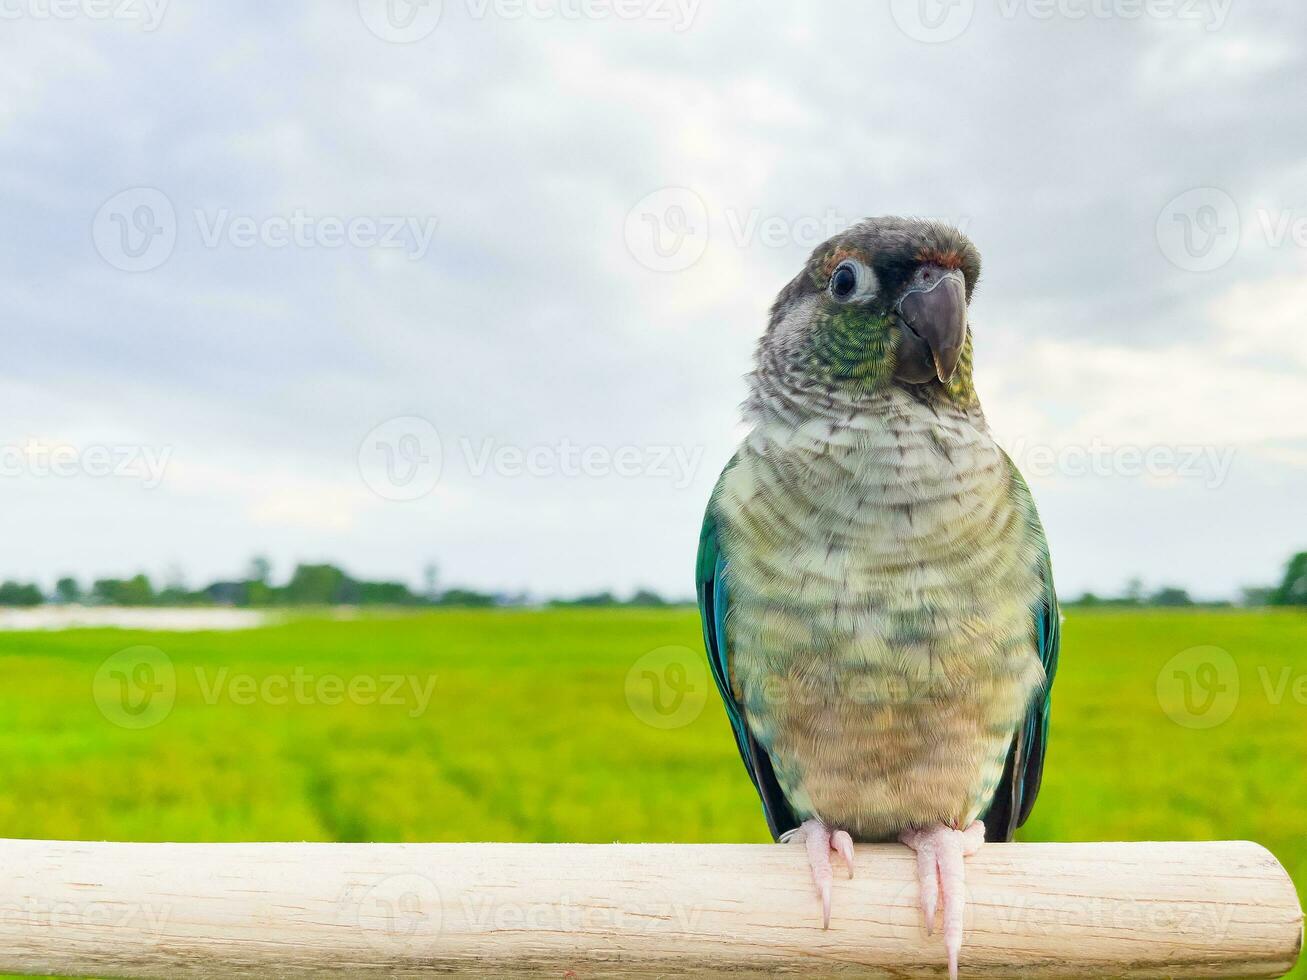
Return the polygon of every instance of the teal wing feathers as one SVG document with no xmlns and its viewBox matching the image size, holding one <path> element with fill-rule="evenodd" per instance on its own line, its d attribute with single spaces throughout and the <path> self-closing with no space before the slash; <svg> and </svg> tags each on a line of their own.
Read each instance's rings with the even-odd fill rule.
<svg viewBox="0 0 1307 980">
<path fill-rule="evenodd" d="M 722 552 L 713 506 L 710 502 L 701 533 L 696 566 L 696 589 L 706 650 L 711 672 L 726 710 L 740 755 L 761 799 L 766 820 L 774 838 L 800 825 L 775 777 L 770 758 L 750 733 L 743 708 L 733 693 L 726 630 L 729 601 L 727 582 L 727 561 Z"/>
<path fill-rule="evenodd" d="M 1057 671 L 1060 646 L 1060 613 L 1053 582 L 1050 556 L 1045 535 L 1028 488 L 1013 464 L 1012 473 L 1017 492 L 1024 496 L 1030 509 L 1033 531 L 1037 534 L 1040 548 L 1039 565 L 1042 589 L 1032 608 L 1032 631 L 1045 674 L 1045 683 L 1032 702 L 1023 725 L 1014 738 L 1008 757 L 1003 777 L 984 818 L 987 840 L 1011 840 L 1017 828 L 1026 822 L 1031 812 L 1041 784 L 1048 740 L 1052 685 Z"/>
</svg>

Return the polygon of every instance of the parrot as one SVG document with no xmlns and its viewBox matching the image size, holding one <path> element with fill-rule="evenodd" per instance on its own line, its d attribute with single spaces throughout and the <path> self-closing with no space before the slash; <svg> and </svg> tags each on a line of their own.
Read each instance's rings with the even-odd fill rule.
<svg viewBox="0 0 1307 980">
<path fill-rule="evenodd" d="M 826 929 L 830 927 L 833 853 L 853 875 L 853 842 L 900 842 L 915 852 L 919 905 L 929 935 L 939 912 L 950 977 L 957 978 L 965 905 L 965 861 L 987 841 L 1009 841 L 1031 813 L 1043 773 L 1061 626 L 1048 546 L 1030 489 L 990 431 L 973 382 L 973 341 L 969 310 L 982 262 L 969 237 L 943 221 L 888 216 L 863 220 L 817 247 L 799 274 L 780 291 L 756 350 L 743 413 L 748 432 L 711 492 L 696 558 L 696 589 L 708 665 L 774 840 L 804 845 Z"/>
</svg>

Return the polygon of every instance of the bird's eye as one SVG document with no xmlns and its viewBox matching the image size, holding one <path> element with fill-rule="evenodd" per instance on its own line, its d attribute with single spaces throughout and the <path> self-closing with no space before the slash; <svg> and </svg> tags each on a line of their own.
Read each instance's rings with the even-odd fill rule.
<svg viewBox="0 0 1307 980">
<path fill-rule="evenodd" d="M 859 280 L 858 268 L 854 261 L 846 260 L 837 267 L 832 275 L 830 282 L 830 292 L 833 298 L 840 301 L 847 301 L 857 292 Z"/>
</svg>

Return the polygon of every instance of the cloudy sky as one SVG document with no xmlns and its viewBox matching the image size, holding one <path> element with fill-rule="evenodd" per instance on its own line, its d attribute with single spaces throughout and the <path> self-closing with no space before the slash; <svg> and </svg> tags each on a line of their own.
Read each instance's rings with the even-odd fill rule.
<svg viewBox="0 0 1307 980">
<path fill-rule="evenodd" d="M 357 574 L 419 580 L 424 563 L 438 561 L 445 583 L 563 593 L 644 585 L 686 595 L 703 504 L 737 439 L 744 376 L 771 300 L 819 241 L 865 215 L 893 213 L 947 217 L 978 243 L 986 268 L 973 307 L 980 391 L 993 428 L 1029 476 L 1044 514 L 1062 591 L 1119 589 L 1131 575 L 1217 597 L 1268 579 L 1307 538 L 1307 161 L 1302 131 L 1307 11 L 1291 0 L 894 0 L 890 4 L 677 0 L 340 0 L 302 5 L 141 0 L 0 0 L 0 302 L 8 355 L 0 359 L 0 576 L 25 578 L 183 572 L 190 584 L 239 573 L 259 551 L 283 574 L 298 560 L 338 559 Z"/>
</svg>

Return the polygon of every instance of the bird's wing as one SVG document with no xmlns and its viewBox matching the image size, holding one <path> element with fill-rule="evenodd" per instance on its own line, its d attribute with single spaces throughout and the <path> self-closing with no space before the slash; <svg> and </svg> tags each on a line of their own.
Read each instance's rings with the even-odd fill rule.
<svg viewBox="0 0 1307 980">
<path fill-rule="evenodd" d="M 1046 681 L 1029 706 L 1024 723 L 1013 738 L 1002 779 L 984 819 L 987 840 L 1011 840 L 1016 829 L 1025 823 L 1030 814 L 1040 787 L 1046 751 L 1051 703 L 1051 691 L 1058 664 L 1060 641 L 1060 612 L 1054 588 L 1049 550 L 1044 532 L 1030 491 L 1013 463 L 1009 460 L 1015 493 L 1027 509 L 1032 529 L 1039 542 L 1038 567 L 1043 587 L 1031 610 L 1032 635 L 1045 672 Z"/>
<path fill-rule="evenodd" d="M 726 710 L 741 757 L 760 796 L 768 825 L 775 839 L 800 825 L 776 779 L 770 758 L 749 731 L 743 707 L 735 696 L 732 688 L 726 626 L 729 605 L 727 585 L 727 559 L 722 553 L 713 504 L 710 500 L 701 533 L 696 566 L 696 588 L 706 650 L 711 671 Z"/>
</svg>

